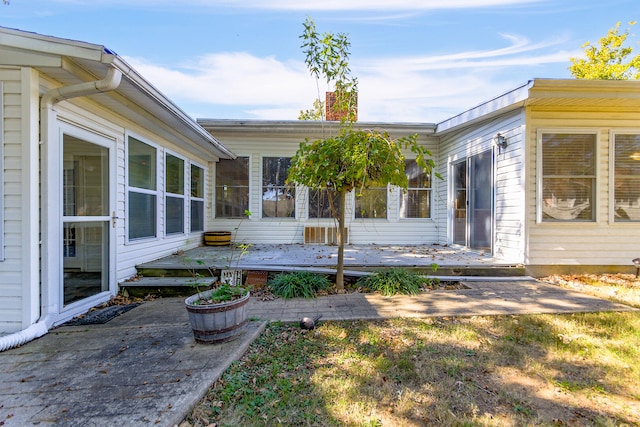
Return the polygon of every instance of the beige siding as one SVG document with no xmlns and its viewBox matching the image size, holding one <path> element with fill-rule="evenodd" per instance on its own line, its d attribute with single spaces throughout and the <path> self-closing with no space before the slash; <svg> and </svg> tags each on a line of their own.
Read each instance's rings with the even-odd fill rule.
<svg viewBox="0 0 640 427">
<path fill-rule="evenodd" d="M 290 135 L 244 135 L 240 134 L 226 135 L 220 132 L 212 131 L 215 137 L 240 157 L 250 156 L 250 205 L 249 209 L 252 213 L 251 219 L 243 220 L 240 226 L 240 219 L 213 218 L 208 223 L 208 230 L 234 231 L 237 227 L 237 240 L 249 243 L 265 243 L 296 244 L 303 243 L 305 226 L 318 227 L 316 226 L 336 227 L 331 219 L 308 219 L 306 198 L 307 192 L 299 188 L 296 194 L 296 218 L 262 218 L 261 202 L 262 164 L 262 157 L 292 157 L 305 137 L 298 134 Z M 388 219 L 355 219 L 353 215 L 353 195 L 348 196 L 346 215 L 349 234 L 349 244 L 424 244 L 437 243 L 437 222 L 433 219 L 399 220 L 398 190 L 393 190 L 388 197 Z M 426 144 L 434 153 L 437 147 L 434 139 L 423 139 L 422 143 Z M 435 206 L 437 202 L 434 191 L 433 207 L 432 215 L 437 213 Z M 442 183 L 436 180 L 435 185 L 438 186 Z"/>
<path fill-rule="evenodd" d="M 529 231 L 526 258 L 527 263 L 533 265 L 581 265 L 588 266 L 619 265 L 626 266 L 631 265 L 631 259 L 640 256 L 640 223 L 617 223 L 610 221 L 609 190 L 613 173 L 609 167 L 610 132 L 618 130 L 632 131 L 640 133 L 640 111 L 636 109 L 603 109 L 573 108 L 562 111 L 531 107 L 528 112 L 528 140 L 527 154 L 531 160 L 527 176 L 527 203 L 529 207 L 527 221 Z M 598 136 L 597 147 L 596 208 L 596 221 L 584 223 L 550 222 L 537 222 L 537 208 L 540 197 L 537 193 L 537 182 L 539 178 L 536 171 L 537 133 L 544 130 L 561 130 L 565 132 L 590 130 L 594 130 Z"/>
</svg>

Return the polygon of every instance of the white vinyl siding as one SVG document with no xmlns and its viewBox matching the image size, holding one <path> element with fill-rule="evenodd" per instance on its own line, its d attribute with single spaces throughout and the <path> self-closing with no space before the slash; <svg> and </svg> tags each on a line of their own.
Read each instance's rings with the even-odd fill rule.
<svg viewBox="0 0 640 427">
<path fill-rule="evenodd" d="M 4 260 L 4 188 L 5 184 L 4 175 L 4 95 L 3 84 L 0 80 L 0 262 Z"/>
<path fill-rule="evenodd" d="M 0 263 L 0 334 L 14 332 L 25 328 L 39 317 L 39 239 L 38 200 L 38 127 L 37 108 L 29 108 L 30 102 L 38 102 L 38 86 L 37 75 L 33 70 L 26 68 L 21 69 L 3 68 L 0 72 L 0 86 L 2 87 L 0 99 L 0 165 L 0 218 L 0 243 L 2 247 L 3 257 Z"/>
<path fill-rule="evenodd" d="M 454 165 L 464 162 L 469 158 L 494 149 L 493 194 L 494 223 L 493 234 L 493 256 L 501 260 L 516 263 L 523 263 L 525 247 L 525 196 L 523 190 L 525 180 L 524 131 L 525 118 L 523 110 L 516 110 L 497 119 L 488 120 L 443 136 L 440 143 L 439 156 L 435 159 L 437 171 L 444 179 L 433 179 L 433 199 L 432 214 L 438 222 L 439 241 L 443 243 L 453 243 L 453 223 L 455 219 L 455 191 L 451 174 Z M 498 133 L 507 137 L 508 146 L 499 153 L 495 147 L 494 138 Z"/>
<path fill-rule="evenodd" d="M 230 161 L 222 161 L 214 165 L 216 180 L 216 219 L 208 219 L 207 230 L 234 231 L 237 240 L 241 242 L 280 244 L 303 244 L 305 227 L 336 227 L 336 221 L 332 218 L 313 218 L 309 211 L 309 192 L 307 188 L 299 186 L 295 189 L 295 218 L 262 217 L 263 184 L 262 177 L 263 169 L 261 160 L 265 157 L 277 158 L 293 156 L 298 148 L 301 141 L 307 137 L 314 138 L 316 136 L 303 134 L 297 131 L 277 133 L 266 130 L 254 133 L 250 131 L 246 134 L 238 130 L 227 133 L 220 129 L 210 129 L 212 133 L 237 155 L 248 159 L 248 210 L 253 213 L 250 219 L 239 217 L 221 217 L 219 204 L 222 186 L 219 180 L 222 174 L 217 166 Z M 438 243 L 438 230 L 434 217 L 408 220 L 400 220 L 399 211 L 401 192 L 396 187 L 386 191 L 388 213 L 385 219 L 355 219 L 353 192 L 347 195 L 345 214 L 349 236 L 347 241 L 352 244 L 402 244 L 413 245 Z M 437 152 L 436 139 L 421 136 L 420 143 L 433 152 Z M 441 185 L 442 181 L 438 180 L 435 185 Z"/>
</svg>

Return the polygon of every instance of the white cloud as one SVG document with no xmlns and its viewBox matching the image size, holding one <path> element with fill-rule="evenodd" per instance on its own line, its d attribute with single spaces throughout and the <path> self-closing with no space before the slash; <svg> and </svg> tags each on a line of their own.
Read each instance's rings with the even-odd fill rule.
<svg viewBox="0 0 640 427">
<path fill-rule="evenodd" d="M 561 41 L 533 43 L 522 37 L 511 35 L 505 38 L 511 42 L 507 47 L 485 50 L 460 52 L 444 55 L 374 58 L 352 63 L 352 69 L 359 82 L 359 119 L 363 121 L 376 121 L 429 122 L 438 121 L 459 113 L 499 94 L 515 88 L 534 77 L 530 71 L 541 64 L 566 63 L 575 52 L 551 50 Z M 199 117 L 216 118 L 215 113 L 206 113 L 206 105 L 211 106 L 211 111 L 219 111 L 221 106 L 228 106 L 242 116 L 220 118 L 246 118 L 284 120 L 297 118 L 299 110 L 310 108 L 317 94 L 316 84 L 302 61 L 280 61 L 275 56 L 260 57 L 244 52 L 224 52 L 205 55 L 192 63 L 173 68 L 152 64 L 137 58 L 127 59 L 138 71 L 188 112 L 190 104 L 198 103 Z M 324 94 L 325 86 L 319 89 Z"/>
</svg>

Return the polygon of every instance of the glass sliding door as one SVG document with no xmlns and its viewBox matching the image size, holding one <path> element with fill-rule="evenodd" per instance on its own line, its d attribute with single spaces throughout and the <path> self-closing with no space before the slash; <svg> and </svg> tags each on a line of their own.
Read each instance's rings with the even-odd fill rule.
<svg viewBox="0 0 640 427">
<path fill-rule="evenodd" d="M 487 151 L 468 158 L 452 166 L 453 207 L 452 242 L 475 250 L 492 251 L 493 211 L 492 207 L 493 187 L 493 164 L 491 151 Z"/>
<path fill-rule="evenodd" d="M 67 305 L 74 302 L 109 290 L 110 227 L 111 223 L 110 210 L 109 149 L 65 134 L 63 140 L 63 169 L 62 173 L 63 201 L 63 240 L 62 244 L 63 264 L 63 304 Z"/>
<path fill-rule="evenodd" d="M 453 192 L 454 196 L 453 219 L 453 243 L 465 246 L 467 245 L 467 238 L 466 240 L 467 230 L 467 161 L 456 163 L 453 167 Z"/>
<path fill-rule="evenodd" d="M 492 231 L 492 199 L 493 187 L 492 158 L 491 151 L 487 151 L 469 158 L 469 169 L 470 173 L 469 188 L 470 192 L 469 197 L 469 247 L 473 249 L 487 251 L 491 251 Z"/>
</svg>

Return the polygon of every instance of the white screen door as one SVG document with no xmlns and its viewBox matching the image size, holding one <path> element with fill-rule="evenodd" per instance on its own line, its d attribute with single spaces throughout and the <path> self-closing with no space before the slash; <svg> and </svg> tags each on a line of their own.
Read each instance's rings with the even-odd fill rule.
<svg viewBox="0 0 640 427">
<path fill-rule="evenodd" d="M 109 290 L 110 255 L 110 227 L 111 223 L 110 188 L 110 160 L 109 148 L 67 135 L 63 136 L 63 167 L 62 171 L 63 203 L 63 239 L 62 243 L 63 267 L 63 303 L 66 305 Z"/>
</svg>

